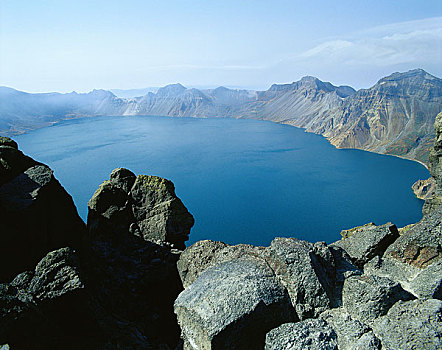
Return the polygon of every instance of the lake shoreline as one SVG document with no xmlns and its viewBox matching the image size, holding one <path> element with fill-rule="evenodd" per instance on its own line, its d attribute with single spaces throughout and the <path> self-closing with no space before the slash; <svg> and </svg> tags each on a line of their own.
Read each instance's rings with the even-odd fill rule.
<svg viewBox="0 0 442 350">
<path fill-rule="evenodd" d="M 382 153 L 361 148 L 341 148 L 337 147 L 331 143 L 329 139 L 323 135 L 308 131 L 304 128 L 294 125 L 288 122 L 280 121 L 276 121 L 257 118 L 229 117 L 224 117 L 220 118 L 216 117 L 196 117 L 192 116 L 186 117 L 169 116 L 151 115 L 146 115 L 146 117 L 155 117 L 178 118 L 210 119 L 220 119 L 253 120 L 265 121 L 283 125 L 287 125 L 295 128 L 303 130 L 307 133 L 309 133 L 321 136 L 337 149 L 349 149 L 360 150 L 376 154 L 391 156 L 399 158 L 416 162 L 420 164 L 428 170 L 430 169 L 427 164 L 417 159 L 405 157 L 400 155 Z M 53 126 L 58 124 L 64 121 L 86 118 L 107 117 L 105 116 L 114 117 L 142 117 L 145 115 L 94 115 L 90 116 L 86 115 L 80 116 L 72 116 L 61 119 L 53 122 L 49 122 L 44 125 L 39 126 L 28 130 L 23 130 L 15 132 L 4 132 L 4 136 L 12 137 L 17 136 L 23 135 L 36 130 Z"/>
</svg>

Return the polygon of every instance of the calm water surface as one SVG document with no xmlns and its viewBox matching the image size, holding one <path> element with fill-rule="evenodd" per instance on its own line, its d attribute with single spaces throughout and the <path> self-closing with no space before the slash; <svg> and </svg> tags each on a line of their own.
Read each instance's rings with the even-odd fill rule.
<svg viewBox="0 0 442 350">
<path fill-rule="evenodd" d="M 341 230 L 371 222 L 381 224 L 391 221 L 400 227 L 417 221 L 421 218 L 422 201 L 415 198 L 410 188 L 414 181 L 429 177 L 428 171 L 418 163 L 388 156 L 379 155 L 357 150 L 337 150 L 321 137 L 290 126 L 255 120 L 136 117 L 104 117 L 77 119 L 34 131 L 15 138 L 24 152 L 54 169 L 56 176 L 72 196 L 83 219 L 87 217 L 87 202 L 101 182 L 107 179 L 115 167 L 127 167 L 137 174 L 155 175 L 171 179 L 175 184 L 177 194 L 196 219 L 189 243 L 204 239 L 221 240 L 231 244 L 244 243 L 267 246 L 275 236 L 290 236 L 311 241 L 323 240 L 329 243 L 338 239 Z"/>
</svg>

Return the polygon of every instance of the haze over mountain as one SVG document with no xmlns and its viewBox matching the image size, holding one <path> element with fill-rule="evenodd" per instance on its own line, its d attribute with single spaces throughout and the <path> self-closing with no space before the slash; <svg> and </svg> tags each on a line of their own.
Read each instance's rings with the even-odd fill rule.
<svg viewBox="0 0 442 350">
<path fill-rule="evenodd" d="M 395 73 L 378 81 L 373 87 L 356 91 L 348 86 L 337 86 L 310 76 L 290 84 L 272 85 L 267 91 L 238 90 L 221 87 L 203 90 L 187 88 L 180 84 L 172 84 L 158 89 L 157 93 L 149 92 L 143 96 L 132 98 L 121 98 L 107 90 L 96 90 L 82 94 L 75 93 L 63 94 L 55 93 L 31 94 L 4 87 L 0 88 L 0 133 L 10 135 L 21 133 L 56 122 L 63 119 L 87 116 L 106 115 L 152 115 L 178 117 L 199 117 L 204 118 L 219 117 L 263 119 L 293 125 L 324 136 L 334 145 L 339 148 L 357 148 L 381 153 L 397 155 L 426 162 L 434 136 L 433 128 L 435 117 L 442 109 L 442 80 L 420 69 L 416 69 L 403 73 Z"/>
</svg>

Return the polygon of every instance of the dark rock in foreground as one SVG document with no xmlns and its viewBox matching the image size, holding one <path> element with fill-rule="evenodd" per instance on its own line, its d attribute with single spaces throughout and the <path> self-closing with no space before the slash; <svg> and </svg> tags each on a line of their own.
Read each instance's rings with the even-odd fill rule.
<svg viewBox="0 0 442 350">
<path fill-rule="evenodd" d="M 14 349 L 46 349 L 50 348 L 61 349 L 76 349 L 80 348 L 91 349 L 95 348 L 104 340 L 88 302 L 88 296 L 85 289 L 84 280 L 79 271 L 79 262 L 78 255 L 69 248 L 63 248 L 46 255 L 37 265 L 35 270 L 21 273 L 9 284 L 0 284 L 0 343 L 8 342 Z"/>
<path fill-rule="evenodd" d="M 112 172 L 109 180 L 104 182 L 94 194 L 88 204 L 89 209 L 88 220 L 88 228 L 92 235 L 104 234 L 109 235 L 121 232 L 129 232 L 146 240 L 157 242 L 169 242 L 176 248 L 185 249 L 184 243 L 187 239 L 194 222 L 193 217 L 175 194 L 174 186 L 171 181 L 154 176 L 140 175 L 136 177 L 130 170 L 119 168 Z"/>
<path fill-rule="evenodd" d="M 85 225 L 78 215 L 71 197 L 64 189 L 55 178 L 50 168 L 29 158 L 17 149 L 17 145 L 14 141 L 3 137 L 0 144 L 0 221 L 2 225 L 2 232 L 0 239 L 0 282 L 8 282 L 17 274 L 25 270 L 31 269 L 50 251 L 66 246 L 79 247 L 85 234 Z"/>
</svg>

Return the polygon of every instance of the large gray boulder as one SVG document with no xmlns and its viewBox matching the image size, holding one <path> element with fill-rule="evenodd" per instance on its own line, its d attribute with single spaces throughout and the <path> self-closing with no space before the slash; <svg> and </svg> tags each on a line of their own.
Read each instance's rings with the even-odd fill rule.
<svg viewBox="0 0 442 350">
<path fill-rule="evenodd" d="M 424 299 L 438 299 L 442 300 L 442 261 L 438 261 L 438 262 L 429 266 L 418 273 L 414 279 L 410 280 L 408 285 L 409 289 L 413 294 L 419 298 Z"/>
<path fill-rule="evenodd" d="M 373 330 L 382 342 L 382 348 L 386 350 L 407 349 L 419 349 L 434 350 L 442 348 L 442 301 L 433 299 L 426 300 L 415 300 L 404 302 L 400 301 L 393 306 L 386 315 L 377 319 L 373 325 Z"/>
<path fill-rule="evenodd" d="M 387 248 L 391 244 L 399 237 L 399 233 L 397 227 L 390 223 L 381 226 L 377 226 L 373 224 L 366 225 L 353 229 L 350 234 L 339 241 L 333 243 L 333 245 L 341 248 L 346 251 L 357 266 L 361 267 L 375 256 L 382 255 Z"/>
<path fill-rule="evenodd" d="M 294 238 L 275 238 L 265 252 L 265 258 L 269 265 L 287 289 L 298 316 L 301 320 L 312 317 L 316 317 L 331 306 L 331 302 L 324 285 L 330 284 L 326 280 L 326 274 L 316 274 L 316 268 L 321 269 L 313 252 L 314 245 L 308 242 L 298 240 Z M 325 276 L 322 282 L 319 276 Z"/>
<path fill-rule="evenodd" d="M 177 266 L 184 288 L 186 288 L 193 283 L 198 276 L 207 269 L 218 264 L 229 261 L 253 257 L 264 259 L 263 258 L 264 247 L 256 247 L 251 245 L 241 244 L 233 246 L 227 245 L 226 243 L 207 240 L 197 242 L 183 251 L 177 264 Z"/>
<path fill-rule="evenodd" d="M 381 343 L 371 330 L 370 327 L 353 318 L 342 308 L 333 308 L 335 309 L 328 310 L 321 314 L 320 318 L 325 320 L 333 329 L 337 335 L 337 342 L 339 350 L 377 350 L 381 349 Z"/>
<path fill-rule="evenodd" d="M 337 337 L 335 332 L 323 319 L 309 319 L 301 322 L 284 324 L 270 331 L 266 336 L 265 350 L 337 350 Z"/>
<path fill-rule="evenodd" d="M 175 193 L 174 185 L 171 181 L 155 176 L 138 175 L 137 177 L 127 169 L 119 168 L 111 172 L 110 179 L 102 183 L 88 203 L 88 229 L 92 236 L 103 235 L 121 236 L 129 232 L 145 240 L 157 243 L 168 242 L 175 248 L 184 249 L 190 230 L 194 223 L 194 219 Z"/>
<path fill-rule="evenodd" d="M 409 300 L 415 297 L 403 290 L 400 284 L 385 277 L 366 275 L 360 276 L 353 276 L 345 280 L 343 291 L 343 306 L 346 310 L 353 318 L 362 322 L 370 324 L 374 319 L 387 313 L 391 306 L 400 300 Z"/>
<path fill-rule="evenodd" d="M 264 261 L 253 258 L 234 261 L 229 261 L 218 264 L 202 272 L 196 280 L 178 296 L 175 302 L 175 310 L 182 332 L 182 336 L 189 349 L 250 349 L 263 347 L 266 333 L 271 329 L 283 323 L 295 321 L 295 314 L 287 292 Z"/>
<path fill-rule="evenodd" d="M 78 214 L 71 197 L 64 189 L 55 178 L 50 168 L 24 155 L 18 150 L 15 142 L 7 138 L 1 138 L 0 143 L 0 220 L 2 224 L 2 232 L 0 240 L 0 282 L 8 282 L 17 274 L 26 270 L 33 269 L 37 263 L 41 259 L 50 251 L 67 246 L 79 248 L 85 235 L 85 226 Z"/>
</svg>

